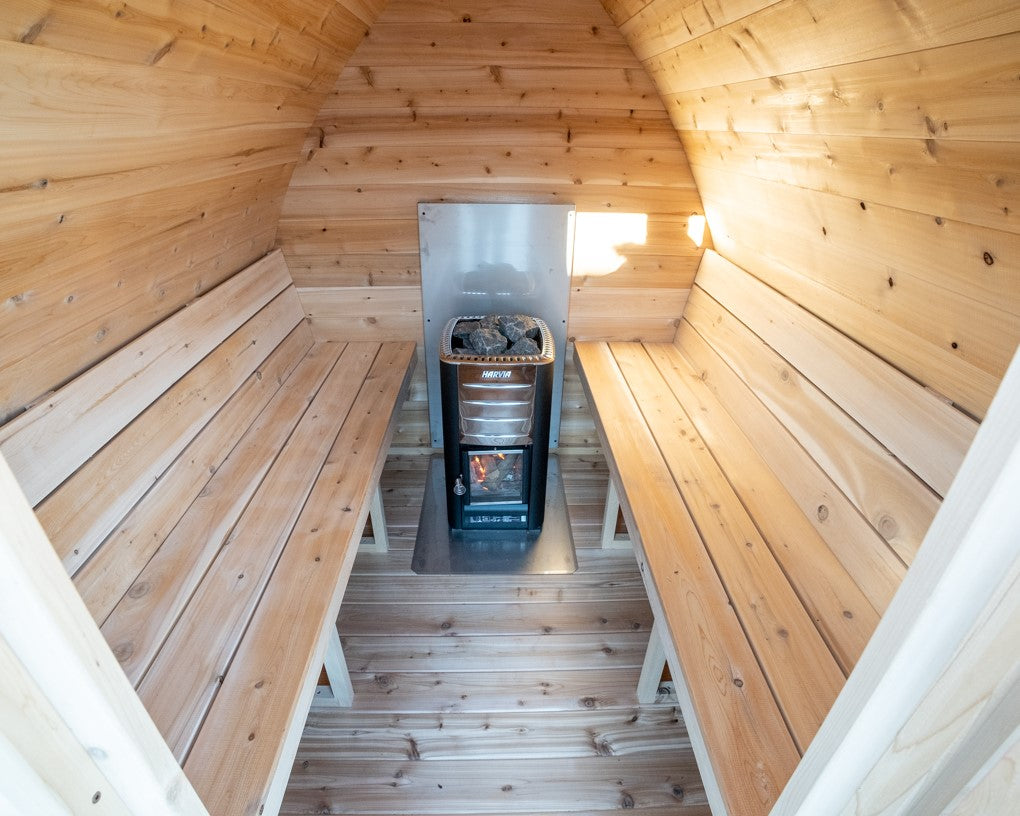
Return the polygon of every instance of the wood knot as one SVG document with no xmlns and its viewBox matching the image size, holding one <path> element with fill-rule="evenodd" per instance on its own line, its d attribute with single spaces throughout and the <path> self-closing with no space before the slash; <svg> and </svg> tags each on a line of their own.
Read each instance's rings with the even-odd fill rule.
<svg viewBox="0 0 1020 816">
<path fill-rule="evenodd" d="M 826 521 L 829 516 L 829 508 L 825 505 L 820 505 L 817 509 L 817 513 L 816 513 L 818 520 L 823 522 Z"/>
<path fill-rule="evenodd" d="M 741 678 L 737 677 L 738 678 L 733 678 L 733 684 L 738 688 L 742 688 L 744 684 L 744 682 Z"/>
</svg>

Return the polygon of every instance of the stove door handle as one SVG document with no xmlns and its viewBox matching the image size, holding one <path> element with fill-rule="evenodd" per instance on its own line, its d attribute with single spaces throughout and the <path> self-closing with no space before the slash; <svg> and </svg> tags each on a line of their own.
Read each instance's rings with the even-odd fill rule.
<svg viewBox="0 0 1020 816">
<path fill-rule="evenodd" d="M 458 475 L 456 479 L 454 485 L 452 489 L 454 494 L 459 497 L 465 495 L 467 491 L 467 489 L 462 480 L 462 476 Z"/>
</svg>

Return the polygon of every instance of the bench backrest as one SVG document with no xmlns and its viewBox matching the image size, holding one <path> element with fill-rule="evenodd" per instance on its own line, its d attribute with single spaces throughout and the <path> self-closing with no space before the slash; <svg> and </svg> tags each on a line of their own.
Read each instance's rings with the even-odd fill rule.
<svg viewBox="0 0 1020 816">
<path fill-rule="evenodd" d="M 861 549 L 861 537 L 879 536 L 905 566 L 909 566 L 975 434 L 978 424 L 964 413 L 792 301 L 710 250 L 705 255 L 674 343 L 714 391 L 821 534 L 846 564 Z M 894 590 L 859 564 L 854 576 L 879 610 L 884 609 Z"/>
<path fill-rule="evenodd" d="M 119 523 L 206 424 L 238 391 L 253 391 L 249 412 L 260 402 L 253 392 L 265 391 L 282 378 L 312 344 L 312 337 L 281 251 L 275 251 L 216 287 L 0 428 L 0 447 L 70 574 L 74 574 L 107 539 L 131 535 Z M 225 443 L 207 459 L 195 458 L 194 469 L 217 468 L 216 456 L 232 447 Z M 181 474 L 179 479 L 183 493 L 200 480 Z M 280 346 L 270 365 L 266 359 Z"/>
</svg>

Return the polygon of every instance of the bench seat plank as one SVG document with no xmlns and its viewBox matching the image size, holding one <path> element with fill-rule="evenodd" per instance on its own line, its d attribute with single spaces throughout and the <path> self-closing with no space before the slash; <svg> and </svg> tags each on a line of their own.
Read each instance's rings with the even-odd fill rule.
<svg viewBox="0 0 1020 816">
<path fill-rule="evenodd" d="M 278 580 L 273 568 L 287 545 L 297 520 L 356 398 L 351 385 L 365 379 L 378 349 L 377 344 L 347 344 L 320 389 L 233 530 L 204 579 L 138 687 L 138 693 L 176 756 L 183 761 L 210 707 L 271 576 Z M 342 346 L 332 343 L 334 355 Z"/>
<path fill-rule="evenodd" d="M 766 408 L 698 333 L 685 321 L 681 321 L 676 346 L 693 367 L 706 390 L 724 406 L 740 406 L 730 415 L 744 433 L 754 441 L 755 448 L 787 489 L 807 518 L 823 536 L 834 553 L 879 613 L 886 609 L 906 572 L 906 567 L 873 527 L 774 415 Z"/>
<path fill-rule="evenodd" d="M 343 348 L 334 344 L 332 348 L 322 345 L 311 350 L 262 413 L 255 420 L 124 595 L 101 629 L 132 683 L 137 685 L 200 583 L 224 547 L 234 544 L 238 536 L 232 532 L 279 455 Z M 314 471 L 309 471 L 308 480 L 314 479 Z"/>
<path fill-rule="evenodd" d="M 656 443 L 658 453 L 670 470 L 678 492 L 697 527 L 731 603 L 801 752 L 808 746 L 846 680 L 843 673 L 771 551 L 684 410 L 640 343 L 611 343 L 610 350 Z M 685 665 L 695 677 L 701 673 L 690 664 Z"/>
<path fill-rule="evenodd" d="M 277 251 L 232 277 L 87 371 L 63 388 L 0 428 L 0 448 L 29 500 L 34 506 L 123 428 L 132 419 L 247 320 L 292 283 L 281 253 Z"/>
<path fill-rule="evenodd" d="M 805 607 L 810 613 L 845 674 L 852 670 L 878 623 L 879 614 L 777 477 L 723 406 L 715 399 L 675 344 L 645 344 L 644 349 L 696 427 L 699 433 L 763 535 Z"/>
<path fill-rule="evenodd" d="M 155 482 L 149 491 L 118 525 L 104 544 L 74 576 L 75 585 L 97 623 L 101 625 L 178 522 L 184 508 L 188 508 L 204 489 L 245 431 L 256 419 L 313 344 L 306 324 L 299 325 L 245 382 L 212 419 L 204 431 L 191 441 L 178 458 Z"/>
<path fill-rule="evenodd" d="M 367 515 L 371 496 L 379 477 L 396 420 L 395 407 L 406 393 L 415 358 L 413 343 L 383 344 L 332 449 L 265 592 L 184 767 L 211 814 L 240 813 L 256 815 L 264 805 L 269 812 L 282 799 L 285 777 L 297 748 L 304 712 L 308 709 Z"/>
<path fill-rule="evenodd" d="M 689 299 L 684 319 L 700 333 L 755 394 L 786 426 L 907 564 L 911 562 L 940 504 L 939 497 L 784 359 L 777 354 L 737 319 L 696 286 Z"/>
<path fill-rule="evenodd" d="M 715 253 L 707 253 L 697 275 L 697 286 L 734 314 L 739 314 L 746 325 L 866 428 L 894 454 L 932 487 L 941 496 L 945 495 L 976 433 L 978 423 L 824 322 L 806 313 L 803 308 Z"/>
<path fill-rule="evenodd" d="M 657 446 L 647 427 L 633 419 L 641 414 L 606 344 L 578 341 L 575 348 L 584 387 L 597 422 L 614 479 L 626 487 L 619 495 L 657 617 L 670 621 L 667 653 L 676 656 L 671 665 L 679 669 L 692 705 L 685 712 L 704 776 L 714 776 L 730 814 L 765 815 L 799 762 L 799 752 L 771 692 L 694 523 L 681 500 L 672 476 L 660 457 L 649 455 Z"/>
<path fill-rule="evenodd" d="M 116 525 L 219 408 L 294 328 L 301 308 L 295 291 L 291 286 L 260 310 L 157 399 L 37 508 L 37 514 L 70 573 L 76 571 L 99 546 Z"/>
</svg>

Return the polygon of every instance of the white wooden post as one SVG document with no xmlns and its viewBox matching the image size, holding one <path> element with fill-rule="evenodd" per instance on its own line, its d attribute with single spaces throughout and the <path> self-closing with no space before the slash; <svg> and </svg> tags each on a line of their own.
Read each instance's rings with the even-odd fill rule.
<svg viewBox="0 0 1020 816">
<path fill-rule="evenodd" d="M 660 620 L 655 618 L 653 625 L 637 688 L 637 699 L 640 704 L 647 705 L 654 703 L 658 695 L 658 690 L 666 663 L 666 652 L 663 638 L 666 634 Z"/>
<path fill-rule="evenodd" d="M 323 705 L 331 705 L 339 707 L 350 707 L 353 703 L 354 690 L 344 655 L 338 632 L 334 624 L 330 632 L 324 659 L 324 669 L 330 686 L 317 688 L 313 703 Z"/>
<path fill-rule="evenodd" d="M 602 529 L 601 545 L 603 549 L 630 549 L 632 544 L 629 538 L 616 538 L 616 527 L 620 504 L 618 494 L 612 477 L 610 477 L 607 490 Z"/>
<path fill-rule="evenodd" d="M 38 814 L 98 811 L 114 813 L 189 816 L 208 813 L 131 686 L 61 564 L 4 458 L 0 455 L 0 729 L 0 811 Z"/>
<path fill-rule="evenodd" d="M 968 799 L 975 790 L 994 793 L 977 807 L 984 816 L 1015 813 L 1016 769 L 1007 762 L 1005 783 L 988 775 L 1003 772 L 1002 763 L 1015 748 L 1020 730 L 1020 353 L 1015 358 L 913 564 L 846 685 L 773 810 L 773 816 L 828 814 L 848 816 L 967 813 Z"/>
<path fill-rule="evenodd" d="M 377 484 L 373 493 L 369 513 L 372 525 L 373 537 L 361 539 L 360 546 L 360 551 L 385 553 L 389 550 L 387 529 L 382 497 L 381 487 Z"/>
</svg>

